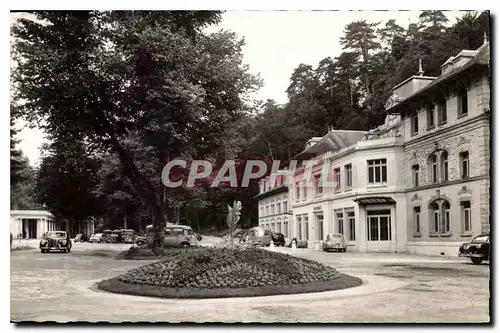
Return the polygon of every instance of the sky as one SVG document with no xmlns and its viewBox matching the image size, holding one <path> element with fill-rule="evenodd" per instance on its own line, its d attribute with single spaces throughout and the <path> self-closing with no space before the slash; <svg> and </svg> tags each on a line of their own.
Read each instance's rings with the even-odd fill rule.
<svg viewBox="0 0 500 333">
<path fill-rule="evenodd" d="M 259 73 L 264 82 L 264 86 L 256 93 L 251 96 L 259 100 L 273 99 L 282 105 L 287 102 L 286 90 L 289 84 L 289 79 L 294 69 L 301 63 L 309 64 L 316 68 L 320 60 L 328 56 L 334 58 L 343 51 L 340 42 L 345 26 L 355 20 L 366 20 L 370 22 L 382 22 L 381 26 L 390 19 L 395 19 L 398 24 L 407 29 L 408 23 L 414 23 L 418 21 L 419 11 L 228 11 L 222 15 L 222 21 L 218 26 L 210 29 L 217 30 L 221 29 L 234 31 L 239 37 L 244 37 L 246 43 L 243 48 L 244 63 L 248 64 L 252 73 Z M 32 165 L 38 165 L 40 157 L 39 148 L 44 141 L 43 132 L 38 129 L 31 129 L 19 122 L 17 126 L 21 130 L 18 135 L 20 142 L 19 147 L 29 159 Z M 458 10 L 445 12 L 452 25 L 461 14 Z"/>
</svg>

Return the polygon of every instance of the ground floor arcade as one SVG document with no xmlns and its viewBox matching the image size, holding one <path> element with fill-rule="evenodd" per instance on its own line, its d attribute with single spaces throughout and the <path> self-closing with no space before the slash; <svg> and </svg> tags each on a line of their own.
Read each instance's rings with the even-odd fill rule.
<svg viewBox="0 0 500 333">
<path fill-rule="evenodd" d="M 84 233 L 89 235 L 94 232 L 94 223 L 91 221 L 84 221 L 77 223 L 71 223 L 67 220 L 57 220 L 49 211 L 29 210 L 11 210 L 10 229 L 14 239 L 18 239 L 22 238 L 31 239 L 37 239 L 42 237 L 44 233 L 49 231 L 64 230 L 69 232 L 71 237 L 73 237 L 79 233 Z"/>
</svg>

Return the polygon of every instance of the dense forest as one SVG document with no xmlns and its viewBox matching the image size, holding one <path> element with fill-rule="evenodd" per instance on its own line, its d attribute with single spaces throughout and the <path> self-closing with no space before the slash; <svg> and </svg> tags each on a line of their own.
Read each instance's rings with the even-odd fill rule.
<svg viewBox="0 0 500 333">
<path fill-rule="evenodd" d="M 44 206 L 57 216 L 77 220 L 93 217 L 102 219 L 107 227 L 128 226 L 138 230 L 151 223 L 160 224 L 167 220 L 190 224 L 197 228 L 224 227 L 228 204 L 237 198 L 243 205 L 241 224 L 246 227 L 257 223 L 256 195 L 258 187 L 254 181 L 249 188 L 213 187 L 207 182 L 199 182 L 195 188 L 165 188 L 161 183 L 161 171 L 166 162 L 174 158 L 187 160 L 204 159 L 220 164 L 227 159 L 236 159 L 240 168 L 247 159 L 281 160 L 285 162 L 301 151 L 309 138 L 326 134 L 328 128 L 367 130 L 383 122 L 385 103 L 395 85 L 417 73 L 420 58 L 427 76 L 440 76 L 440 65 L 463 49 L 477 49 L 483 42 L 484 34 L 489 35 L 490 13 L 465 12 L 453 23 L 440 11 L 422 11 L 418 22 L 403 28 L 393 20 L 382 22 L 355 21 L 347 25 L 340 41 L 344 51 L 338 56 L 327 55 L 317 64 L 299 64 L 290 77 L 290 83 L 286 90 L 289 102 L 280 106 L 274 101 L 256 102 L 248 99 L 248 94 L 262 86 L 261 78 L 251 73 L 242 61 L 242 40 L 229 30 L 206 35 L 203 28 L 220 22 L 222 12 L 103 12 L 81 11 L 76 12 L 33 12 L 37 20 L 22 19 L 11 29 L 14 39 L 13 54 L 18 64 L 12 73 L 13 101 L 11 108 L 11 209 L 28 209 Z M 39 167 L 34 170 L 17 147 L 15 119 L 23 119 L 44 129 L 51 141 L 43 148 L 43 157 Z"/>
</svg>

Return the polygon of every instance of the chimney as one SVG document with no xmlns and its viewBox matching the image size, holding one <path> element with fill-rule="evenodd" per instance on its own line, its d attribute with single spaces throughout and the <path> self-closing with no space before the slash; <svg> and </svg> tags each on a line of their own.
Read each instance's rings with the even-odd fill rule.
<svg viewBox="0 0 500 333">
<path fill-rule="evenodd" d="M 397 96 L 401 101 L 412 95 L 418 91 L 422 89 L 437 78 L 433 77 L 424 76 L 424 72 L 422 64 L 422 59 L 419 59 L 419 70 L 416 75 L 409 78 L 397 85 L 393 89 L 393 95 Z"/>
<path fill-rule="evenodd" d="M 417 75 L 421 77 L 424 76 L 424 72 L 422 66 L 422 60 L 420 57 L 419 62 L 419 70 L 417 74 Z"/>
</svg>

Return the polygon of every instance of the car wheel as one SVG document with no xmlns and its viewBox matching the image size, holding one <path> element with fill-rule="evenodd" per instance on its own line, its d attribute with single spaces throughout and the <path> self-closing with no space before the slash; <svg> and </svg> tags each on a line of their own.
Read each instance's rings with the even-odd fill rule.
<svg viewBox="0 0 500 333">
<path fill-rule="evenodd" d="M 183 248 L 187 248 L 190 247 L 190 244 L 186 242 L 184 242 L 180 244 L 179 247 Z"/>
<path fill-rule="evenodd" d="M 41 249 L 41 253 L 45 253 L 45 250 Z"/>
<path fill-rule="evenodd" d="M 70 246 L 67 250 L 68 253 L 71 252 L 71 248 Z"/>
<path fill-rule="evenodd" d="M 478 265 L 482 263 L 483 259 L 484 258 L 472 257 L 471 256 L 471 260 L 473 264 Z"/>
</svg>

